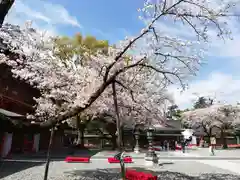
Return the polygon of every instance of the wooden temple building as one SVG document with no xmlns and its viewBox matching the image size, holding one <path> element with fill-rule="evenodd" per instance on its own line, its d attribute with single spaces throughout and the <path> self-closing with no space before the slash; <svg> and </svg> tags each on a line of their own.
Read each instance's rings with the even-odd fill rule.
<svg viewBox="0 0 240 180">
<path fill-rule="evenodd" d="M 0 63 L 0 157 L 5 157 L 12 153 L 21 153 L 36 152 L 40 150 L 47 150 L 49 141 L 50 133 L 49 129 L 44 129 L 34 123 L 26 118 L 26 114 L 35 112 L 34 111 L 35 100 L 32 98 L 40 96 L 40 92 L 25 82 L 19 79 L 13 78 L 11 68 L 7 65 L 3 63 Z M 55 148 L 61 147 L 63 143 L 62 136 L 63 138 L 63 132 L 60 127 L 59 130 L 56 134 L 54 140 L 54 144 Z M 10 52 L 6 49 L 4 45 L 0 42 L 0 50 L 8 56 L 12 58 L 17 58 L 17 55 Z"/>
</svg>

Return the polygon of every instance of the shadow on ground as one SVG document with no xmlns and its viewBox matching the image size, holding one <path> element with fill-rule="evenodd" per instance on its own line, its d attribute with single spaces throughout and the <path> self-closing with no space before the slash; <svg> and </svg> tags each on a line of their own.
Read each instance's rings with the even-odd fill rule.
<svg viewBox="0 0 240 180">
<path fill-rule="evenodd" d="M 72 148 L 63 148 L 65 149 L 57 150 L 52 150 L 51 155 L 51 159 L 56 161 L 59 160 L 63 160 L 67 157 L 65 156 L 74 156 L 89 157 L 93 156 L 99 152 L 100 150 L 91 149 L 91 150 L 86 148 L 82 149 Z M 40 159 L 46 159 L 47 157 L 47 151 L 40 151 L 42 152 L 34 153 L 16 154 L 12 154 L 11 157 L 11 159 L 19 160 L 23 160 Z"/>
<path fill-rule="evenodd" d="M 198 176 L 192 176 L 185 174 L 177 172 L 166 171 L 162 171 L 154 172 L 146 169 L 140 168 L 133 168 L 139 171 L 144 172 L 148 172 L 150 173 L 158 176 L 158 180 L 207 180 L 239 180 L 240 176 L 233 175 L 229 174 L 202 174 Z M 88 170 L 82 171 L 76 170 L 78 171 L 67 172 L 66 175 L 77 180 L 119 180 L 120 178 L 119 169 L 115 168 L 117 169 L 104 169 Z"/>
<path fill-rule="evenodd" d="M 39 166 L 43 164 L 43 162 L 16 162 L 12 161 L 10 162 L 4 161 L 0 161 L 0 179 L 1 179 L 10 175 L 21 171 L 35 166 Z"/>
</svg>

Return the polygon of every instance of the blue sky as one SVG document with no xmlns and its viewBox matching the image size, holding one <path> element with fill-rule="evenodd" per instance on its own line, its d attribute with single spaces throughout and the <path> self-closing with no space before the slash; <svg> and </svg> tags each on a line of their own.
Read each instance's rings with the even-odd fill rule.
<svg viewBox="0 0 240 180">
<path fill-rule="evenodd" d="M 70 4 L 69 1 L 65 0 L 38 0 L 34 1 L 28 0 L 16 0 L 15 6 L 14 10 L 12 10 L 11 14 L 22 14 L 21 22 L 22 24 L 22 19 L 31 19 L 38 24 L 43 23 L 44 25 L 44 21 L 39 18 L 33 16 L 31 17 L 29 16 L 28 11 L 18 12 L 22 9 L 27 7 L 33 11 L 41 13 L 49 19 L 62 19 L 57 15 L 62 12 L 64 8 L 68 13 L 69 18 L 76 19 L 80 26 L 76 26 L 76 24 L 69 22 L 65 24 L 57 22 L 58 23 L 49 23 L 45 21 L 45 27 L 52 25 L 54 25 L 54 29 L 57 34 L 73 35 L 79 31 L 84 34 L 90 34 L 96 36 L 101 39 L 109 39 L 113 43 L 119 40 L 124 38 L 127 34 L 135 34 L 139 32 L 143 27 L 143 23 L 138 20 L 138 14 L 137 9 L 143 5 L 144 0 L 130 0 L 132 1 L 124 0 L 119 1 L 107 0 L 100 1 L 96 0 L 88 0 L 84 1 L 78 0 L 72 0 Z M 49 8 L 54 9 L 56 10 L 49 10 Z M 15 10 L 17 12 L 12 12 Z"/>
<path fill-rule="evenodd" d="M 14 7 L 11 10 L 5 22 L 22 25 L 28 20 L 32 20 L 34 27 L 42 30 L 46 30 L 52 34 L 67 35 L 71 36 L 78 32 L 80 32 L 85 35 L 89 34 L 95 36 L 100 39 L 106 39 L 113 43 L 123 39 L 127 36 L 137 35 L 144 26 L 144 25 L 138 18 L 138 14 L 137 9 L 143 6 L 144 0 L 120 0 L 118 1 L 112 0 L 49 0 L 16 0 Z M 173 86 L 169 90 L 173 94 L 177 104 L 182 108 L 189 107 L 198 96 L 208 96 L 213 97 L 220 101 L 226 101 L 232 103 L 240 101 L 240 70 L 239 72 L 240 65 L 239 61 L 240 53 L 238 46 L 240 41 L 239 28 L 239 22 L 235 21 L 229 23 L 231 28 L 233 31 L 234 40 L 225 42 L 215 40 L 211 43 L 213 44 L 209 50 L 209 54 L 204 60 L 208 63 L 202 66 L 197 77 L 193 78 L 189 83 L 189 89 L 182 93 L 178 92 L 177 87 Z M 190 32 L 185 27 L 181 27 L 167 24 L 161 21 L 160 25 L 161 29 L 174 35 L 177 34 L 188 36 Z"/>
</svg>

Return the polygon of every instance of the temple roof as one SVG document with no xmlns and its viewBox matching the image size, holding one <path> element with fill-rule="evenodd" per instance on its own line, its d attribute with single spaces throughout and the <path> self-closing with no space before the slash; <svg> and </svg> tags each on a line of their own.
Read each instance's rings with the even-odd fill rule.
<svg viewBox="0 0 240 180">
<path fill-rule="evenodd" d="M 3 109 L 0 108 L 0 113 L 8 117 L 13 117 L 11 118 L 19 117 L 23 117 L 23 115 L 13 112 Z"/>
</svg>

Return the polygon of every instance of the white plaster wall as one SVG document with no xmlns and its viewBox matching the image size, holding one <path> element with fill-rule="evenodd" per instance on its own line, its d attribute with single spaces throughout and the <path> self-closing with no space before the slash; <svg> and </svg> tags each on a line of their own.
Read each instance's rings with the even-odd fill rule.
<svg viewBox="0 0 240 180">
<path fill-rule="evenodd" d="M 2 157 L 6 157 L 9 153 L 11 151 L 12 141 L 12 133 L 5 133 L 5 135 L 3 136 L 5 136 L 3 145 L 2 154 L 1 153 Z"/>
</svg>

